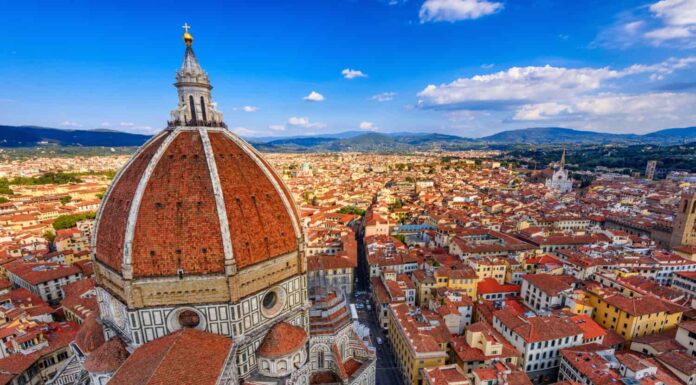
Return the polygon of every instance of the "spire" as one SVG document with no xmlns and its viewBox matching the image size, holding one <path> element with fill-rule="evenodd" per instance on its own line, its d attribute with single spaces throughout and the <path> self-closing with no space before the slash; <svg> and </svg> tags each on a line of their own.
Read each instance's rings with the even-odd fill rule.
<svg viewBox="0 0 696 385">
<path fill-rule="evenodd" d="M 185 31 L 183 37 L 186 48 L 181 68 L 177 73 L 175 85 L 178 91 L 179 100 L 177 108 L 172 111 L 169 126 L 225 127 L 223 120 L 222 113 L 217 110 L 215 105 L 212 101 L 211 92 L 212 87 L 207 74 L 201 67 L 192 48 L 193 36 L 189 31 L 190 27 L 186 22 L 182 27 Z"/>
<path fill-rule="evenodd" d="M 185 53 L 184 59 L 181 68 L 181 72 L 189 72 L 193 74 L 199 74 L 203 72 L 192 48 L 193 37 L 189 31 L 190 27 L 186 22 L 182 27 L 186 31 L 183 35 L 183 39 L 187 47 Z"/>
<path fill-rule="evenodd" d="M 564 145 L 560 163 L 559 161 L 559 166 L 562 170 L 563 169 L 565 165 L 566 149 Z"/>
</svg>

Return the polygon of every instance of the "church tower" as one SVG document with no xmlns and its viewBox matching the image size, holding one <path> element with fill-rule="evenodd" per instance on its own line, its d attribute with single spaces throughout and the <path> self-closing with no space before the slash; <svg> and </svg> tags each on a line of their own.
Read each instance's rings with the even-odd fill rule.
<svg viewBox="0 0 696 385">
<path fill-rule="evenodd" d="M 552 177 L 547 179 L 545 184 L 547 188 L 558 191 L 558 192 L 565 193 L 572 191 L 573 180 L 569 176 L 568 172 L 565 168 L 566 151 L 564 147 L 560 161 L 554 168 L 553 172 Z"/>
<path fill-rule="evenodd" d="M 676 247 L 681 245 L 696 246 L 696 193 L 689 193 L 682 196 L 679 204 L 677 213 L 674 222 L 670 243 L 670 247 Z"/>
</svg>

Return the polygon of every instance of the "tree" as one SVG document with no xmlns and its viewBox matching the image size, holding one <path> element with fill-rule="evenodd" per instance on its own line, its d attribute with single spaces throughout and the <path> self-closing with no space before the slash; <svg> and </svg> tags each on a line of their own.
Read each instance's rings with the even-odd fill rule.
<svg viewBox="0 0 696 385">
<path fill-rule="evenodd" d="M 55 239 L 56 235 L 55 232 L 54 232 L 50 230 L 45 230 L 43 234 L 43 236 L 49 243 L 53 243 Z"/>
<path fill-rule="evenodd" d="M 86 212 L 88 213 L 71 214 L 67 215 L 63 215 L 56 218 L 52 225 L 55 230 L 65 229 L 70 228 L 75 226 L 77 222 L 87 219 L 93 219 L 97 216 L 95 212 Z"/>
<path fill-rule="evenodd" d="M 347 206 L 345 206 L 341 208 L 338 212 L 342 214 L 350 214 L 363 216 L 365 214 L 365 210 L 363 209 L 357 208 L 351 205 Z"/>
<path fill-rule="evenodd" d="M 393 236 L 393 237 L 397 239 L 405 245 L 406 243 L 405 235 L 401 234 L 397 234 Z"/>
<path fill-rule="evenodd" d="M 67 195 L 60 198 L 60 201 L 62 205 L 66 205 L 67 203 L 71 202 L 72 199 L 70 195 Z"/>
<path fill-rule="evenodd" d="M 0 196 L 0 204 L 7 203 L 11 201 L 8 198 Z"/>
</svg>

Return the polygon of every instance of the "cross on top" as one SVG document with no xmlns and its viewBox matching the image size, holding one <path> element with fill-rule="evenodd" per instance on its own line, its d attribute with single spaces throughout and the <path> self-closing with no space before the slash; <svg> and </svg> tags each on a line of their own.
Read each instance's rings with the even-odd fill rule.
<svg viewBox="0 0 696 385">
<path fill-rule="evenodd" d="M 190 28 L 190 26 L 186 23 L 181 27 L 186 30 L 184 31 L 187 33 L 188 33 Z"/>
</svg>

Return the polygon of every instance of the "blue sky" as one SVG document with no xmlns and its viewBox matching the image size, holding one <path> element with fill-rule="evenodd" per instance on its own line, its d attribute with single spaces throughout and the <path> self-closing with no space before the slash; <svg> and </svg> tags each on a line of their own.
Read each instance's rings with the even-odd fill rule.
<svg viewBox="0 0 696 385">
<path fill-rule="evenodd" d="M 560 126 L 598 131 L 642 133 L 662 128 L 696 125 L 696 0 L 651 0 L 647 1 L 459 0 L 179 1 L 65 1 L 6 2 L 1 17 L 5 38 L 0 50 L 0 124 L 29 125 L 82 129 L 105 128 L 153 134 L 163 127 L 177 99 L 172 84 L 184 52 L 181 24 L 190 23 L 195 52 L 214 84 L 213 96 L 231 129 L 245 136 L 282 136 L 354 130 L 436 132 L 476 137 L 510 129 L 538 126 Z"/>
</svg>

